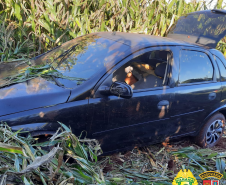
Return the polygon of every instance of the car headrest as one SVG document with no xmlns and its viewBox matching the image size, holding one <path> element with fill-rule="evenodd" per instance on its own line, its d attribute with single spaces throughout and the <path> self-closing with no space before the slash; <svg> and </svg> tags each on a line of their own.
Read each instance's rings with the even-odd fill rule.
<svg viewBox="0 0 226 185">
<path fill-rule="evenodd" d="M 159 57 L 163 60 L 167 61 L 167 53 L 170 53 L 167 51 L 159 51 Z"/>
<path fill-rule="evenodd" d="M 155 71 L 154 71 L 157 76 L 164 78 L 166 66 L 167 63 L 165 62 L 163 63 L 161 63 L 158 65 L 157 66 L 155 69 Z"/>
<path fill-rule="evenodd" d="M 160 63 L 164 62 L 163 61 L 156 59 L 150 59 L 148 62 L 148 64 L 154 68 L 155 69 L 156 68 L 156 64 Z"/>
</svg>

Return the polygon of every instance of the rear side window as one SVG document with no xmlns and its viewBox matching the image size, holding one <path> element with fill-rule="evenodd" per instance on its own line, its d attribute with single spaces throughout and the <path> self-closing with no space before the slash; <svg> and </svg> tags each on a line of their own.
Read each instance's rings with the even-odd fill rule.
<svg viewBox="0 0 226 185">
<path fill-rule="evenodd" d="M 205 53 L 196 51 L 183 50 L 181 51 L 180 62 L 180 67 L 179 80 L 180 84 L 191 83 L 208 81 L 212 81 L 213 75 L 213 67 L 211 62 L 209 58 Z"/>
<path fill-rule="evenodd" d="M 220 70 L 221 76 L 221 81 L 226 81 L 226 69 L 224 64 L 223 63 L 218 57 L 214 56 L 215 60 L 216 60 Z"/>
</svg>

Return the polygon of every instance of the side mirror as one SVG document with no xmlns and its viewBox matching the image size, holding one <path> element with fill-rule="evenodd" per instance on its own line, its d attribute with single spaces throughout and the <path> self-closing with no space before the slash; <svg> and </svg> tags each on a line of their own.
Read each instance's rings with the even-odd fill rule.
<svg viewBox="0 0 226 185">
<path fill-rule="evenodd" d="M 110 94 L 122 97 L 123 98 L 128 98 L 128 99 L 132 97 L 133 93 L 133 91 L 131 87 L 132 86 L 130 86 L 124 82 L 122 82 L 116 81 L 115 83 L 114 81 L 110 88 Z"/>
</svg>

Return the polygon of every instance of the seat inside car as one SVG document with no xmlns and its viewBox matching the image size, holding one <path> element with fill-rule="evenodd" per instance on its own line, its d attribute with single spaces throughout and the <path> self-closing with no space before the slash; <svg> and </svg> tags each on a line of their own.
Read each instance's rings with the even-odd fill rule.
<svg viewBox="0 0 226 185">
<path fill-rule="evenodd" d="M 130 85 L 134 90 L 144 89 L 157 87 L 161 87 L 163 82 L 167 61 L 168 56 L 169 58 L 169 52 L 167 51 L 151 51 L 153 52 L 146 53 L 133 59 L 127 63 L 122 66 L 117 70 L 113 73 L 113 77 L 112 81 L 123 81 Z M 128 79 L 131 78 L 133 79 Z"/>
<path fill-rule="evenodd" d="M 133 88 L 134 90 L 143 89 L 158 87 L 161 87 L 163 82 L 163 79 L 165 74 L 166 64 L 168 63 L 164 62 L 162 63 L 158 63 L 157 66 L 154 71 L 155 75 L 151 74 L 148 75 L 140 80 L 136 83 L 134 84 L 134 88 Z"/>
</svg>

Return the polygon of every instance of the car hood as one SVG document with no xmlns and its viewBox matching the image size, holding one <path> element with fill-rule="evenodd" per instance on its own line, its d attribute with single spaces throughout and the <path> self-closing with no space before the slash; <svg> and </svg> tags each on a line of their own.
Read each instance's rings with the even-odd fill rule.
<svg viewBox="0 0 226 185">
<path fill-rule="evenodd" d="M 0 116 L 28 110 L 37 108 L 42 107 L 50 106 L 66 102 L 70 95 L 70 90 L 58 86 L 52 82 L 46 80 L 42 78 L 35 78 L 26 82 L 15 84 L 8 87 L 2 88 L 0 90 Z"/>
<path fill-rule="evenodd" d="M 198 44 L 212 48 L 216 48 L 217 45 L 220 40 L 225 37 L 226 33 L 226 10 L 207 10 L 205 11 L 200 11 L 191 13 L 181 17 L 178 20 L 171 28 L 167 37 L 192 43 L 197 44 Z"/>
</svg>

